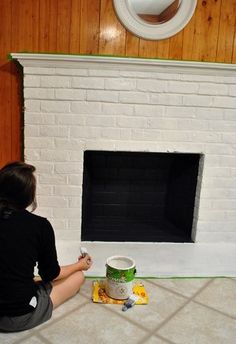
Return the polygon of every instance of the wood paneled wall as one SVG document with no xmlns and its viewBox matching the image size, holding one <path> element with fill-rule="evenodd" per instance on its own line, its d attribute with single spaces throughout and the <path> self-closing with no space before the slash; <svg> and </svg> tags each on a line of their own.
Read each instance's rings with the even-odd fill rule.
<svg viewBox="0 0 236 344">
<path fill-rule="evenodd" d="M 22 158 L 22 129 L 23 123 L 22 76 L 21 70 L 15 66 L 14 62 L 8 60 L 6 55 L 12 52 L 35 52 L 85 54 L 101 54 L 186 60 L 192 60 L 218 62 L 236 63 L 236 0 L 198 0 L 197 8 L 193 17 L 185 29 L 176 35 L 168 39 L 157 41 L 149 41 L 136 37 L 125 29 L 120 23 L 113 10 L 112 0 L 0 0 L 0 166 L 10 160 Z"/>
</svg>

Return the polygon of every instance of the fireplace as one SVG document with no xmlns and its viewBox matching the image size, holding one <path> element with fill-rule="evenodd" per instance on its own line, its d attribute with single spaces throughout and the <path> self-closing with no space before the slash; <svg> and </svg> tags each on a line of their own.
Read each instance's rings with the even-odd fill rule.
<svg viewBox="0 0 236 344">
<path fill-rule="evenodd" d="M 109 57 L 18 53 L 11 55 L 23 65 L 24 79 L 24 148 L 25 160 L 35 165 L 37 173 L 37 186 L 38 214 L 47 217 L 54 227 L 60 261 L 68 265 L 78 254 L 81 241 L 91 253 L 95 262 L 92 275 L 104 277 L 104 263 L 109 255 L 131 255 L 137 262 L 139 276 L 184 276 L 235 275 L 236 211 L 236 134 L 236 86 L 236 66 L 232 64 L 208 63 L 152 59 L 144 59 Z M 109 181 L 102 180 L 103 188 L 111 188 L 110 201 L 120 202 L 120 207 L 106 208 L 105 192 L 96 193 L 100 186 L 93 174 L 90 164 L 94 164 L 98 170 L 104 169 Z M 122 183 L 122 174 L 113 182 L 116 174 L 115 169 L 108 169 L 101 161 L 111 160 L 113 165 L 124 165 L 126 181 Z M 123 208 L 123 214 L 134 214 L 119 219 L 117 232 L 115 218 L 117 209 L 121 218 Z M 136 231 L 141 224 L 147 237 L 141 237 Z M 159 211 L 158 216 L 149 218 L 151 207 Z M 174 224 L 167 237 L 161 236 L 168 226 Z M 141 211 L 133 210 L 133 202 L 141 205 Z M 158 162 L 162 169 L 152 168 L 147 172 L 144 168 L 156 166 Z M 145 207 L 145 200 L 152 200 L 151 205 Z M 108 216 L 102 219 L 101 208 Z M 95 190 L 91 188 L 90 177 L 95 185 Z M 162 190 L 173 190 L 164 192 L 165 197 L 161 198 Z M 106 241 L 108 237 L 119 241 Z M 147 188 L 145 192 L 142 188 L 144 183 Z M 152 176 L 160 175 L 158 180 Z M 156 220 L 160 217 L 162 225 Z M 176 239 L 176 227 L 179 232 Z M 153 185 L 153 178 L 158 187 Z M 90 214 L 97 215 L 90 219 Z M 110 216 L 113 222 L 108 222 Z M 153 237 L 153 232 L 159 236 Z M 142 171 L 145 178 L 141 178 Z M 116 193 L 117 186 L 120 191 Z"/>
<path fill-rule="evenodd" d="M 173 182 L 177 174 L 182 178 L 182 169 L 175 159 L 192 159 L 200 172 L 192 178 L 197 184 L 195 196 L 191 197 L 191 202 L 186 205 L 182 203 L 180 211 L 179 194 L 187 188 L 187 171 L 180 190 L 175 190 L 176 196 L 166 194 L 166 201 L 160 207 L 164 207 L 168 219 L 175 217 L 170 222 L 179 223 L 177 227 L 184 227 L 182 218 L 186 215 L 188 226 L 183 231 L 187 236 L 178 239 L 154 238 L 149 234 L 147 238 L 137 238 L 136 230 L 138 223 L 132 222 L 133 237 L 123 236 L 121 240 L 154 240 L 158 242 L 164 240 L 192 245 L 206 243 L 236 242 L 235 217 L 236 171 L 235 135 L 236 79 L 236 66 L 227 64 L 110 57 L 37 54 L 12 54 L 24 67 L 24 147 L 25 160 L 36 165 L 38 180 L 38 213 L 48 218 L 54 226 L 57 240 L 77 242 L 88 236 L 84 232 L 86 213 L 82 204 L 82 198 L 91 198 L 91 193 L 83 194 L 83 169 L 89 152 L 99 151 L 102 155 L 112 151 L 123 156 L 126 164 L 140 153 L 143 166 L 148 163 L 149 158 L 159 156 L 162 165 L 171 164 L 165 160 L 167 156 L 176 167 L 168 171 L 173 190 L 180 184 Z M 191 207 L 192 216 L 185 214 L 184 207 Z M 140 195 L 141 187 L 138 191 L 137 198 L 145 199 L 145 194 Z M 183 170 L 191 169 L 187 162 Z M 106 231 L 111 225 L 115 222 L 106 224 Z M 136 180 L 136 186 L 142 184 L 140 180 Z M 127 196 L 135 199 L 135 193 Z M 126 218 L 125 229 L 130 219 Z M 148 218 L 150 209 L 146 209 Z M 100 234 L 91 239 L 100 238 Z M 118 240 L 114 235 L 113 240 Z M 119 196 L 125 198 L 125 194 Z"/>
<path fill-rule="evenodd" d="M 199 175 L 200 154 L 161 153 L 96 151 L 84 151 L 82 211 L 82 240 L 89 241 L 155 242 L 192 242 L 192 228 L 194 215 L 197 211 L 197 204 L 195 210 L 195 199 L 197 184 L 201 179 Z"/>
</svg>

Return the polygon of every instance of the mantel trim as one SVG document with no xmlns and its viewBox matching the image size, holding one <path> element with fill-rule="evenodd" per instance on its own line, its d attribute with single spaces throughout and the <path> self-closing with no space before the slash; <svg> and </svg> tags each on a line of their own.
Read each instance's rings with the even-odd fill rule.
<svg viewBox="0 0 236 344">
<path fill-rule="evenodd" d="M 90 68 L 97 67 L 98 63 L 99 67 L 104 69 L 127 70 L 145 71 L 149 70 L 155 72 L 170 72 L 174 73 L 212 75 L 236 76 L 236 64 L 205 62 L 170 60 L 143 58 L 122 57 L 95 55 L 77 55 L 55 54 L 22 53 L 11 53 L 10 55 L 13 60 L 17 60 L 23 67 L 38 67 L 47 68 L 45 67 L 53 68 Z"/>
</svg>

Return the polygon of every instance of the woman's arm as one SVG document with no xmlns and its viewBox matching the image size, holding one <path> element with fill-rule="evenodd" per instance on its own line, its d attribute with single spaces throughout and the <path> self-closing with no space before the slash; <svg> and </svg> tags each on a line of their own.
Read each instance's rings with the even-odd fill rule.
<svg viewBox="0 0 236 344">
<path fill-rule="evenodd" d="M 60 271 L 59 275 L 53 280 L 58 280 L 66 278 L 72 274 L 77 271 L 85 271 L 89 269 L 92 265 L 92 260 L 90 256 L 88 255 L 87 254 L 84 258 L 80 257 L 78 261 L 78 262 L 60 267 Z"/>
</svg>

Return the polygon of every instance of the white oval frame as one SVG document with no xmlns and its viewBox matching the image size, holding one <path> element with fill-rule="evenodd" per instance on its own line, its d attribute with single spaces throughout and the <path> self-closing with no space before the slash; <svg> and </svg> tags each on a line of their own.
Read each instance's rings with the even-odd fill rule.
<svg viewBox="0 0 236 344">
<path fill-rule="evenodd" d="M 166 22 L 159 24 L 150 24 L 142 20 L 133 10 L 130 5 L 129 0 L 113 0 L 113 3 L 115 11 L 122 24 L 130 31 L 137 36 L 145 39 L 152 40 L 156 40 L 165 39 L 170 37 L 174 35 L 180 31 L 185 27 L 192 17 L 194 13 L 197 4 L 197 0 L 182 0 L 179 8 L 175 16 Z"/>
</svg>

